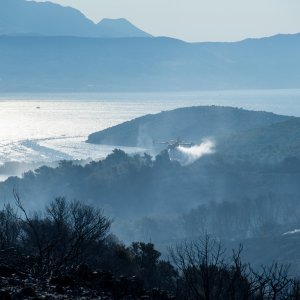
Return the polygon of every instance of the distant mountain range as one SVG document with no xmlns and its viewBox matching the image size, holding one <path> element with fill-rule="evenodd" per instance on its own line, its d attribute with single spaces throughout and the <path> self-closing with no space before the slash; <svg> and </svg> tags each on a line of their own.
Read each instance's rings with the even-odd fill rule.
<svg viewBox="0 0 300 300">
<path fill-rule="evenodd" d="M 105 19 L 96 25 L 77 10 L 50 3 L 39 3 L 20 0 L 1 0 L 0 7 L 0 92 L 58 92 L 167 91 L 242 89 L 300 88 L 300 34 L 282 35 L 259 39 L 250 39 L 233 43 L 187 43 L 174 39 L 161 37 L 155 38 L 135 27 L 124 19 L 114 20 Z"/>
<path fill-rule="evenodd" d="M 104 19 L 96 25 L 79 11 L 70 7 L 65 7 L 49 2 L 39 2 L 20 0 L 1 0 L 0 5 L 0 35 L 21 35 L 64 36 L 98 37 L 107 38 L 134 37 L 151 37 L 151 35 L 140 30 L 125 19 Z"/>
<path fill-rule="evenodd" d="M 79 92 L 142 91 L 174 91 L 226 89 L 300 88 L 300 34 L 294 35 L 280 35 L 268 38 L 255 40 L 247 40 L 235 43 L 198 43 L 192 44 L 168 38 L 134 38 L 112 39 L 66 37 L 0 37 L 0 92 Z"/>
</svg>

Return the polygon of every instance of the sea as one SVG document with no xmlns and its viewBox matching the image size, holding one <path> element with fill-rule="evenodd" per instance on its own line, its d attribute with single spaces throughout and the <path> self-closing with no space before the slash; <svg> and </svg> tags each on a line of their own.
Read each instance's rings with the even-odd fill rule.
<svg viewBox="0 0 300 300">
<path fill-rule="evenodd" d="M 156 113 L 181 107 L 208 105 L 215 105 L 237 107 L 252 110 L 273 112 L 277 114 L 300 116 L 300 89 L 287 89 L 283 90 L 246 90 L 224 91 L 201 91 L 173 93 L 72 93 L 56 94 L 0 94 L 0 181 L 14 174 L 1 174 L 1 165 L 10 162 L 28 163 L 37 162 L 48 163 L 61 160 L 101 159 L 107 156 L 116 147 L 131 153 L 143 152 L 148 149 L 122 147 L 118 145 L 111 146 L 105 145 L 94 145 L 86 143 L 87 138 L 90 134 L 143 115 Z"/>
</svg>

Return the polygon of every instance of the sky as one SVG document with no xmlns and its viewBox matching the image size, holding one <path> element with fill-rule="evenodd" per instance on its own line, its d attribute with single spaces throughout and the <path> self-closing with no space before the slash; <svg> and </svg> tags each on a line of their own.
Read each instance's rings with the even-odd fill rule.
<svg viewBox="0 0 300 300">
<path fill-rule="evenodd" d="M 168 36 L 192 42 L 209 41 L 235 41 L 250 38 L 269 36 L 281 33 L 295 33 L 300 32 L 300 0 L 53 0 L 52 2 L 76 8 L 83 12 L 87 17 L 96 23 L 105 18 L 125 18 L 143 30 L 155 36 Z"/>
</svg>

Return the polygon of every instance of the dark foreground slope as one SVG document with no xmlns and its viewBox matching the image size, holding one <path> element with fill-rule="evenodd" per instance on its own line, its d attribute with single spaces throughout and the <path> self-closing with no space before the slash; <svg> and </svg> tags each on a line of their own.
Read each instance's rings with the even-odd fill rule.
<svg viewBox="0 0 300 300">
<path fill-rule="evenodd" d="M 0 37 L 0 91 L 20 92 L 29 91 L 92 91 L 166 91 L 214 89 L 275 88 L 300 88 L 300 35 L 295 35 L 281 35 L 263 39 L 249 40 L 233 43 L 188 43 L 168 38 L 133 38 L 111 39 L 65 37 L 12 37 L 4 36 Z"/>
<path fill-rule="evenodd" d="M 287 266 L 272 262 L 265 267 L 251 265 L 244 263 L 238 247 L 234 249 L 233 254 L 225 251 L 224 246 L 215 239 L 207 235 L 195 239 L 191 242 L 180 243 L 169 249 L 170 261 L 165 261 L 151 243 L 134 242 L 128 247 L 118 241 L 107 230 L 103 231 L 103 223 L 108 220 L 94 207 L 78 202 L 69 202 L 60 198 L 52 202 L 42 214 L 35 214 L 21 218 L 11 208 L 7 207 L 0 211 L 1 216 L 12 228 L 1 228 L 1 233 L 10 239 L 1 239 L 0 264 L 0 298 L 4 300 L 19 299 L 57 299 L 140 300 L 144 299 L 153 300 L 199 300 L 204 291 L 209 299 L 243 299 L 247 300 L 288 299 L 299 299 L 299 278 L 290 276 L 292 275 Z M 72 213 L 68 213 L 70 208 Z"/>
</svg>

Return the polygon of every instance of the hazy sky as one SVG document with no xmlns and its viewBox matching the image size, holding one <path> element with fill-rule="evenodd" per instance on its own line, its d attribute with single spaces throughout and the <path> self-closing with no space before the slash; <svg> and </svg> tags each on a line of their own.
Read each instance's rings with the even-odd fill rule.
<svg viewBox="0 0 300 300">
<path fill-rule="evenodd" d="M 100 21 L 103 18 L 119 18 L 124 17 L 142 29 L 156 36 L 169 36 L 178 38 L 189 41 L 227 41 L 238 40 L 250 37 L 270 36 L 279 33 L 293 33 L 300 32 L 300 0 L 53 0 L 52 2 L 58 3 L 65 6 L 71 6 L 80 10 L 89 18 L 96 22 Z"/>
</svg>

